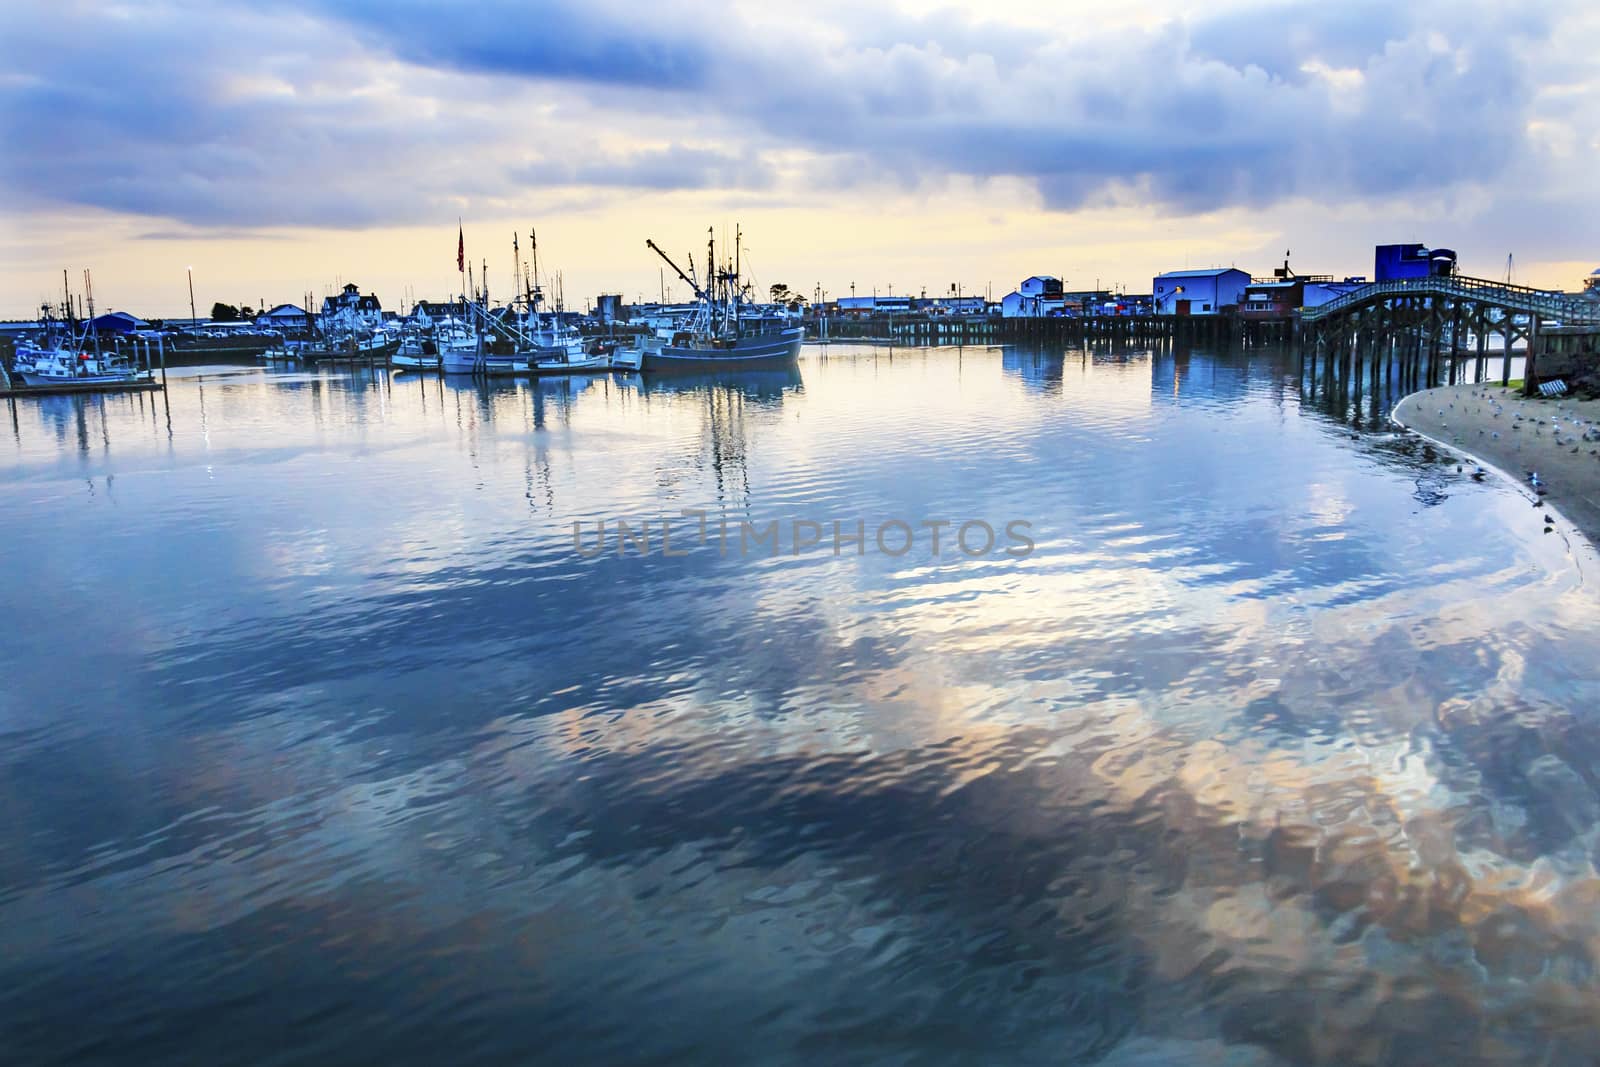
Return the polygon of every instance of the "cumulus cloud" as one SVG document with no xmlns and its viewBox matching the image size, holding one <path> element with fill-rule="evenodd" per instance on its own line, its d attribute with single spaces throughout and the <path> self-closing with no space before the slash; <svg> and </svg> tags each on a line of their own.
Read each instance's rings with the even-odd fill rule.
<svg viewBox="0 0 1600 1067">
<path fill-rule="evenodd" d="M 650 5 L 560 0 L 535 6 L 488 0 L 460 7 L 352 0 L 338 5 L 154 3 L 132 9 L 89 3 L 12 11 L 0 84 L 0 130 L 8 147 L 0 181 L 14 202 L 75 204 L 212 226 L 380 225 L 516 202 L 547 186 L 706 190 L 790 196 L 788 185 L 925 184 L 954 179 L 1024 179 L 1056 210 L 1117 201 L 1180 214 L 1309 198 L 1340 202 L 1490 182 L 1536 156 L 1589 155 L 1594 127 L 1568 90 L 1593 76 L 1582 60 L 1559 60 L 1594 22 L 1576 5 L 1535 4 L 1509 11 L 1490 3 L 1243 4 L 1132 21 L 1067 10 L 1055 24 L 1025 26 L 950 11 L 919 17 L 859 4 L 823 8 L 823 16 L 667 0 Z"/>
</svg>

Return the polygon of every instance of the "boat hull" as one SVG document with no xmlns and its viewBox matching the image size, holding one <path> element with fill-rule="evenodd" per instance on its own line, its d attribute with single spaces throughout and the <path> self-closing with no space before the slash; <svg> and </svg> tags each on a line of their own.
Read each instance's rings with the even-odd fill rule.
<svg viewBox="0 0 1600 1067">
<path fill-rule="evenodd" d="M 498 376 L 524 374 L 528 372 L 528 358 L 524 355 L 493 355 L 483 356 L 471 351 L 442 353 L 438 367 L 444 374 L 464 374 Z"/>
<path fill-rule="evenodd" d="M 297 354 L 299 359 L 306 364 L 329 363 L 352 363 L 385 362 L 399 350 L 400 342 L 396 340 L 387 344 L 353 348 L 301 348 Z"/>
<path fill-rule="evenodd" d="M 803 327 L 772 333 L 740 338 L 729 348 L 703 348 L 664 344 L 659 350 L 645 351 L 640 369 L 646 373 L 701 373 L 711 370 L 730 370 L 734 369 L 767 370 L 780 369 L 796 365 L 804 336 Z"/>
<path fill-rule="evenodd" d="M 534 363 L 531 368 L 532 372 L 541 375 L 580 374 L 602 373 L 611 370 L 612 362 L 610 355 L 597 355 L 545 360 Z"/>
<path fill-rule="evenodd" d="M 141 379 L 142 375 L 131 373 L 111 373 L 80 375 L 81 376 L 43 374 L 32 371 L 18 371 L 18 375 L 26 385 L 35 387 L 40 386 L 115 384 L 131 383 Z"/>
</svg>

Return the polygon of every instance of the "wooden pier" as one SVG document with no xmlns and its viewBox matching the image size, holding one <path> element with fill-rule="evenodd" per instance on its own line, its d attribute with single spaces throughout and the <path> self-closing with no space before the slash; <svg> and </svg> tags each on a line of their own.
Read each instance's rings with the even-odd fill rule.
<svg viewBox="0 0 1600 1067">
<path fill-rule="evenodd" d="M 1394 280 L 1369 284 L 1318 307 L 1302 310 L 1300 340 L 1302 371 L 1327 384 L 1361 392 L 1391 379 L 1409 391 L 1466 380 L 1485 381 L 1490 359 L 1500 357 L 1500 385 L 1510 384 L 1511 360 L 1520 342 L 1525 359 L 1524 389 L 1531 394 L 1545 375 L 1539 364 L 1543 334 L 1558 322 L 1563 328 L 1600 323 L 1600 301 L 1469 277 L 1451 276 Z M 1491 356 L 1490 341 L 1498 336 L 1498 353 Z"/>
<path fill-rule="evenodd" d="M 131 382 L 84 383 L 65 383 L 42 386 L 33 386 L 10 384 L 0 387 L 0 398 L 19 398 L 70 395 L 129 393 L 139 393 L 161 391 L 164 385 L 158 381 L 146 380 Z"/>
</svg>

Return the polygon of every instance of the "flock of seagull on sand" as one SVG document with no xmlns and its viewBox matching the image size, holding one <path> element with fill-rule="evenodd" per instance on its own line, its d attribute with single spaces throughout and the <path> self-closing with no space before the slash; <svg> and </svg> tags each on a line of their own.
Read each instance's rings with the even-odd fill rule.
<svg viewBox="0 0 1600 1067">
<path fill-rule="evenodd" d="M 1530 426 L 1535 436 L 1542 437 L 1547 426 L 1557 447 L 1569 447 L 1572 454 L 1579 454 L 1585 445 L 1600 445 L 1600 421 L 1589 420 L 1569 412 L 1559 403 L 1555 404 L 1556 415 L 1546 420 L 1542 415 L 1524 414 L 1526 400 L 1518 397 L 1516 410 L 1509 408 L 1489 389 L 1471 391 L 1469 397 L 1486 403 L 1469 409 L 1463 403 L 1463 414 L 1479 414 L 1487 411 L 1491 419 L 1498 419 L 1508 413 L 1512 416 L 1506 424 L 1511 432 L 1521 432 Z M 1553 519 L 1543 509 L 1547 488 L 1535 469 L 1525 469 L 1526 479 L 1535 496 L 1534 507 L 1541 510 L 1546 533 L 1551 532 Z M 1501 431 L 1480 429 L 1478 434 L 1496 440 L 1501 439 Z M 1448 428 L 1448 411 L 1442 408 L 1437 411 L 1441 428 Z M 1488 472 L 1481 466 L 1476 466 L 1472 475 L 1474 480 L 1483 481 Z M 1600 460 L 1600 447 L 1590 447 L 1589 454 Z M 1451 437 L 1454 442 L 1461 443 L 1461 437 L 1457 434 Z M 1452 400 L 1447 406 L 1451 411 L 1457 407 Z M 1518 443 L 1512 446 L 1519 451 L 1522 446 Z"/>
</svg>

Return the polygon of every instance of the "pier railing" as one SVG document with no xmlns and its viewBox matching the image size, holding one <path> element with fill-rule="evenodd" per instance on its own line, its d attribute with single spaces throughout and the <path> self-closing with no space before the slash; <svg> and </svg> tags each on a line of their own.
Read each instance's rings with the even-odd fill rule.
<svg viewBox="0 0 1600 1067">
<path fill-rule="evenodd" d="M 1400 279 L 1371 283 L 1316 307 L 1303 309 L 1302 321 L 1313 322 L 1384 296 L 1401 295 L 1423 295 L 1471 299 L 1500 306 L 1510 311 L 1533 314 L 1567 323 L 1585 323 L 1600 322 L 1600 302 L 1534 288 L 1463 276 L 1431 277 Z"/>
</svg>

